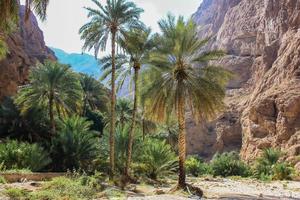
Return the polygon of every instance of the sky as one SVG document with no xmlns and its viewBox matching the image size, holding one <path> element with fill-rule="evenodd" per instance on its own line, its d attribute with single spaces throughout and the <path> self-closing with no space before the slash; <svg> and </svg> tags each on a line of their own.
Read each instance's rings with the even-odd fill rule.
<svg viewBox="0 0 300 200">
<path fill-rule="evenodd" d="M 43 22 L 39 21 L 39 27 L 43 30 L 45 39 L 46 45 L 52 47 L 59 48 L 69 53 L 81 53 L 83 41 L 81 41 L 78 32 L 79 28 L 87 22 L 88 22 L 87 13 L 84 7 L 94 7 L 94 3 L 89 0 L 51 0 L 48 9 L 47 21 Z M 138 5 L 136 6 L 143 8 L 145 12 L 141 15 L 141 19 L 146 25 L 151 27 L 154 32 L 159 32 L 157 21 L 163 18 L 170 12 L 177 16 L 178 15 L 182 15 L 188 18 L 197 10 L 202 0 L 132 0 Z M 104 4 L 107 0 L 100 0 Z M 26 0 L 21 0 L 22 4 Z"/>
</svg>

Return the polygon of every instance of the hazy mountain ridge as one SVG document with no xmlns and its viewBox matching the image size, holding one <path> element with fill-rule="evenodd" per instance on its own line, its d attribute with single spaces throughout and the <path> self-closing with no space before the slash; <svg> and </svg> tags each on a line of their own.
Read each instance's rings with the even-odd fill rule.
<svg viewBox="0 0 300 200">
<path fill-rule="evenodd" d="M 51 46 L 51 50 L 55 53 L 55 55 L 60 63 L 72 65 L 70 66 L 75 70 L 73 71 L 84 73 L 91 75 L 95 77 L 99 77 L 101 72 L 99 63 L 95 58 L 94 56 L 88 54 L 82 53 L 84 54 L 74 53 L 68 53 L 63 50 L 56 48 L 52 48 Z"/>
</svg>

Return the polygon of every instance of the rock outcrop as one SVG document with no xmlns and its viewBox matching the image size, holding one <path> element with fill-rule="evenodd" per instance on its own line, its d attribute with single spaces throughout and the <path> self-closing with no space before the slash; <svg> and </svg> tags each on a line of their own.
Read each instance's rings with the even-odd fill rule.
<svg viewBox="0 0 300 200">
<path fill-rule="evenodd" d="M 28 76 L 29 68 L 35 66 L 37 60 L 41 62 L 46 59 L 55 59 L 53 52 L 48 48 L 46 46 L 44 41 L 43 32 L 39 29 L 37 20 L 33 14 L 30 14 L 29 20 L 27 21 L 24 20 L 25 8 L 21 6 L 20 9 L 20 24 L 18 28 L 15 33 L 11 34 L 7 39 L 7 44 L 9 48 L 9 53 L 5 60 L 0 61 L 0 101 L 5 96 L 10 96 L 15 94 L 19 85 L 26 83 Z"/>
<path fill-rule="evenodd" d="M 241 145 L 241 157 L 247 160 L 252 160 L 266 147 L 278 147 L 287 153 L 287 158 L 291 160 L 300 155 L 300 0 L 205 0 L 193 17 L 199 27 L 199 36 L 203 38 L 213 36 L 206 50 L 215 49 L 225 49 L 229 54 L 219 62 L 222 66 L 233 71 L 237 76 L 229 85 L 226 99 L 227 109 L 213 124 L 211 129 L 216 140 L 206 142 L 199 139 L 198 143 L 204 143 L 203 150 L 214 152 L 229 149 L 238 149 Z M 190 152 L 194 153 L 198 150 L 190 149 Z M 189 131 L 189 135 L 198 134 Z M 188 129 L 199 130 L 194 127 Z"/>
</svg>

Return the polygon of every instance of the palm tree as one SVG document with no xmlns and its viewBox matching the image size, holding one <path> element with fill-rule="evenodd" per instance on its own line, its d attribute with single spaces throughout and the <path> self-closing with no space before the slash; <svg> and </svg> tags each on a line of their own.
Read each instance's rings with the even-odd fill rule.
<svg viewBox="0 0 300 200">
<path fill-rule="evenodd" d="M 109 37 L 111 38 L 111 60 L 112 66 L 111 91 L 111 104 L 110 147 L 110 164 L 111 170 L 110 175 L 113 176 L 115 167 L 114 143 L 115 123 L 115 106 L 116 102 L 115 87 L 115 62 L 116 42 L 119 37 L 127 30 L 133 27 L 138 27 L 142 24 L 139 21 L 140 14 L 144 11 L 141 9 L 136 7 L 135 3 L 125 0 L 107 0 L 104 7 L 100 2 L 96 0 L 92 0 L 96 5 L 99 9 L 89 8 L 85 8 L 89 11 L 88 17 L 92 18 L 87 24 L 83 25 L 79 31 L 81 35 L 81 39 L 85 40 L 83 48 L 85 50 L 89 50 L 94 49 L 96 57 L 100 49 L 101 50 L 105 50 Z"/>
<path fill-rule="evenodd" d="M 131 129 L 130 128 L 129 136 L 128 155 L 126 163 L 125 175 L 129 175 L 130 166 L 132 154 L 132 149 L 135 127 L 136 127 L 137 113 L 138 106 L 139 88 L 138 84 L 139 82 L 139 72 L 142 66 L 146 64 L 151 51 L 155 46 L 153 38 L 151 35 L 151 29 L 147 29 L 132 29 L 131 31 L 127 32 L 120 38 L 119 43 L 121 48 L 125 51 L 126 55 L 118 55 L 117 60 L 117 75 L 119 75 L 120 81 L 120 88 L 122 88 L 124 82 L 133 69 L 134 73 L 133 74 L 134 90 L 133 109 Z M 110 66 L 110 61 L 107 57 L 102 60 L 103 64 L 104 62 L 103 69 L 107 71 L 104 74 L 105 75 L 110 74 L 107 72 L 108 70 L 111 74 L 111 69 L 106 66 Z"/>
<path fill-rule="evenodd" d="M 133 107 L 131 101 L 127 99 L 123 98 L 119 99 L 118 99 L 116 106 L 116 110 L 117 122 L 119 124 L 120 128 L 124 128 L 127 122 L 130 122 L 128 121 L 132 120 Z"/>
<path fill-rule="evenodd" d="M 31 71 L 29 76 L 30 84 L 23 86 L 19 91 L 19 93 L 16 99 L 16 103 L 21 107 L 21 112 L 26 112 L 31 108 L 37 106 L 48 108 L 49 115 L 51 127 L 51 134 L 55 134 L 56 130 L 55 125 L 54 114 L 54 107 L 58 115 L 69 113 L 76 110 L 78 107 L 78 101 L 82 99 L 82 90 L 76 74 L 71 70 L 69 66 L 60 64 L 57 62 L 47 60 L 44 64 L 39 64 Z"/>
<path fill-rule="evenodd" d="M 109 92 L 105 89 L 103 85 L 94 78 L 91 76 L 84 74 L 80 74 L 80 81 L 83 92 L 83 107 L 82 111 L 83 117 L 86 113 L 88 108 L 89 108 L 93 110 L 99 110 L 106 113 L 107 109 L 108 97 Z"/>
<path fill-rule="evenodd" d="M 160 28 L 163 34 L 161 38 L 157 51 L 152 54 L 150 58 L 150 63 L 155 67 L 151 69 L 150 74 L 152 81 L 145 93 L 146 108 L 146 112 L 150 119 L 158 121 L 165 121 L 171 113 L 176 114 L 179 128 L 178 140 L 179 156 L 179 175 L 177 188 L 186 188 L 185 173 L 186 144 L 185 121 L 185 109 L 189 108 L 192 112 L 194 117 L 197 121 L 213 117 L 223 106 L 223 99 L 225 95 L 225 86 L 230 77 L 230 73 L 219 67 L 206 65 L 208 61 L 217 59 L 224 54 L 222 51 L 201 52 L 200 50 L 207 42 L 207 40 L 198 40 L 196 26 L 192 20 L 185 22 L 183 17 L 179 17 L 177 22 L 174 16 L 169 15 L 167 19 L 159 22 Z"/>
</svg>

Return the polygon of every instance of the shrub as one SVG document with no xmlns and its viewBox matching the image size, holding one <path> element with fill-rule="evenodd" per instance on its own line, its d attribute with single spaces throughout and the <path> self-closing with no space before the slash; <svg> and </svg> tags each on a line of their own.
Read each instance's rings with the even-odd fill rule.
<svg viewBox="0 0 300 200">
<path fill-rule="evenodd" d="M 48 165 L 51 161 L 48 154 L 42 147 L 37 144 L 31 144 L 24 142 L 19 142 L 12 140 L 7 141 L 7 142 L 0 144 L 0 159 L 3 163 L 3 164 L 6 168 L 7 169 L 28 169 L 32 171 L 39 171 L 41 170 Z"/>
<path fill-rule="evenodd" d="M 37 200 L 44 199 L 51 200 L 64 199 L 85 200 L 94 199 L 97 191 L 91 187 L 86 185 L 83 185 L 80 180 L 81 179 L 73 179 L 65 177 L 57 177 L 59 178 L 55 178 L 51 181 L 44 184 L 41 189 L 30 194 L 30 199 L 33 200 Z"/>
<path fill-rule="evenodd" d="M 168 175 L 177 171 L 178 166 L 178 162 L 177 157 L 175 153 L 172 149 L 170 145 L 169 145 L 165 143 L 167 142 L 156 139 L 148 138 L 143 144 L 142 148 L 140 150 L 141 155 L 140 160 L 140 161 L 143 166 L 145 170 L 144 173 L 150 178 L 155 180 L 159 177 L 163 176 Z"/>
<path fill-rule="evenodd" d="M 273 174 L 272 179 L 275 180 L 290 180 L 292 179 L 293 169 L 293 168 L 286 163 L 284 162 L 280 163 L 278 163 L 274 165 L 272 172 Z"/>
<path fill-rule="evenodd" d="M 16 200 L 20 200 L 27 199 L 27 198 L 29 194 L 29 192 L 23 189 L 17 188 L 9 188 L 5 190 L 4 193 L 7 196 L 11 198 L 9 199 Z"/>
<path fill-rule="evenodd" d="M 99 140 L 96 136 L 94 132 L 90 130 L 91 123 L 85 119 L 77 116 L 73 116 L 64 120 L 60 123 L 60 130 L 55 138 L 52 139 L 51 154 L 52 158 L 54 162 L 54 168 L 58 171 L 65 171 L 69 169 L 88 169 L 90 164 L 96 157 L 98 153 L 98 144 Z"/>
<path fill-rule="evenodd" d="M 0 184 L 4 184 L 7 183 L 5 178 L 1 176 L 0 177 Z"/>
<path fill-rule="evenodd" d="M 240 160 L 238 153 L 234 152 L 228 152 L 221 154 L 217 153 L 213 158 L 211 162 L 212 171 L 214 176 L 220 176 L 224 177 L 233 176 L 239 176 L 246 177 L 250 175 L 250 169 L 244 162 Z"/>
<path fill-rule="evenodd" d="M 265 149 L 262 154 L 259 158 L 257 158 L 254 169 L 254 176 L 262 180 L 267 180 L 272 178 L 273 173 L 273 169 L 274 165 L 278 162 L 279 159 L 282 154 L 279 150 L 268 148 L 269 149 Z"/>
<path fill-rule="evenodd" d="M 212 171 L 210 166 L 209 165 L 209 164 L 202 162 L 199 158 L 192 156 L 190 158 L 189 156 L 185 162 L 186 167 L 186 171 L 187 173 L 197 177 L 203 175 L 207 174 L 211 174 Z"/>
</svg>

